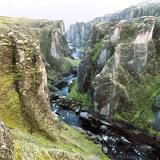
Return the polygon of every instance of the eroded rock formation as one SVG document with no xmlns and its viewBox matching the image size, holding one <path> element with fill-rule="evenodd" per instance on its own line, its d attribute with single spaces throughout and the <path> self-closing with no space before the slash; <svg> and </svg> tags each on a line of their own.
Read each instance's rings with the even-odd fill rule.
<svg viewBox="0 0 160 160">
<path fill-rule="evenodd" d="M 92 113 L 100 116 L 106 119 L 121 120 L 147 130 L 149 132 L 154 130 L 156 119 L 154 112 L 152 110 L 152 100 L 159 95 L 159 88 L 158 84 L 159 74 L 159 47 L 159 26 L 160 22 L 159 18 L 153 17 L 142 17 L 127 21 L 121 21 L 117 24 L 113 23 L 109 24 L 108 23 L 99 25 L 92 30 L 92 34 L 97 33 L 91 37 L 89 48 L 89 53 L 82 61 L 79 67 L 79 73 L 83 73 L 86 68 L 89 68 L 84 75 L 79 74 L 78 82 L 80 91 L 88 91 L 91 93 L 92 109 Z M 95 37 L 97 38 L 101 31 L 100 26 L 104 29 L 104 25 L 110 28 L 105 31 L 102 36 L 95 41 Z M 89 75 L 89 79 L 86 83 L 85 79 L 86 75 Z"/>
</svg>

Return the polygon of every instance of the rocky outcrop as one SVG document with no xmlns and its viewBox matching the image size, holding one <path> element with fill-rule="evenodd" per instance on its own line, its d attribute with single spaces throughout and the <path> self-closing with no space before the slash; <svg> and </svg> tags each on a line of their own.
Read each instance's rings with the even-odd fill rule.
<svg viewBox="0 0 160 160">
<path fill-rule="evenodd" d="M 70 53 L 68 45 L 66 40 L 64 36 L 64 25 L 63 21 L 54 21 L 44 20 L 46 19 L 41 20 L 22 18 L 18 18 L 0 17 L 2 24 L 0 27 L 0 33 L 6 33 L 10 32 L 10 30 L 17 32 L 18 38 L 22 39 L 26 37 L 29 35 L 31 36 L 34 41 L 35 39 L 35 42 L 38 38 L 40 42 L 40 48 L 41 52 L 43 55 L 43 59 L 48 72 L 52 71 L 53 72 L 57 72 L 57 75 L 64 74 L 71 71 L 73 67 L 71 63 L 66 59 L 69 58 Z"/>
<path fill-rule="evenodd" d="M 0 159 L 3 160 L 13 160 L 13 144 L 11 135 L 9 129 L 5 127 L 7 126 L 4 125 L 4 123 L 0 122 Z"/>
<path fill-rule="evenodd" d="M 93 26 L 97 24 L 106 22 L 107 23 L 119 22 L 121 20 L 131 20 L 134 18 L 136 18 L 144 16 L 159 16 L 160 6 L 160 5 L 159 1 L 149 1 L 151 2 L 146 2 L 139 4 L 135 6 L 132 6 L 123 10 L 112 14 L 108 14 L 102 17 L 98 17 L 89 22 L 85 23 L 77 23 L 73 25 L 72 24 L 69 30 L 68 30 L 66 35 L 69 42 L 78 47 L 83 47 L 85 46 L 87 41 L 90 39 L 90 35 L 92 31 Z M 84 33 L 86 34 L 83 34 Z"/>
<path fill-rule="evenodd" d="M 51 138 L 55 138 L 54 132 L 55 128 L 54 127 L 57 122 L 56 118 L 52 114 L 49 105 L 49 100 L 47 88 L 47 77 L 45 67 L 42 61 L 42 55 L 40 52 L 40 46 L 34 42 L 31 37 L 27 39 L 18 39 L 17 35 L 13 32 L 9 32 L 8 35 L 4 35 L 1 41 L 1 56 L 0 63 L 2 68 L 1 70 L 2 74 L 14 74 L 15 78 L 14 84 L 15 86 L 15 90 L 19 93 L 20 99 L 23 114 L 24 114 L 34 129 L 36 128 L 47 134 Z M 48 125 L 53 127 L 48 130 Z M 4 54 L 8 54 L 7 58 Z"/>
<path fill-rule="evenodd" d="M 96 75 L 93 85 L 92 85 L 94 89 L 93 94 L 94 112 L 98 111 L 100 114 L 110 116 L 116 111 L 120 109 L 120 110 L 127 109 L 131 104 L 128 91 L 127 92 L 126 86 L 133 81 L 133 82 L 139 79 L 139 78 L 146 68 L 147 66 L 147 58 L 150 57 L 151 52 L 153 54 L 155 53 L 148 49 L 154 49 L 148 44 L 151 39 L 153 35 L 153 31 L 155 26 L 155 19 L 150 18 L 146 19 L 144 18 L 145 20 L 145 24 L 143 24 L 145 29 L 141 30 L 137 30 L 140 24 L 140 20 L 137 28 L 135 28 L 137 32 L 135 36 L 135 40 L 132 40 L 134 41 L 127 44 L 121 43 L 120 43 L 116 46 L 115 51 L 113 55 L 106 64 L 100 74 Z M 134 25 L 134 21 L 129 25 Z M 104 93 L 101 96 L 100 93 Z M 96 96 L 98 98 L 94 99 Z M 101 106 L 100 108 L 98 107 Z"/>
<path fill-rule="evenodd" d="M 79 88 L 80 91 L 89 91 L 91 94 L 92 109 L 92 113 L 105 119 L 114 120 L 120 120 L 144 129 L 148 128 L 147 129 L 148 132 L 157 134 L 155 130 L 155 123 L 159 122 L 159 112 L 152 112 L 152 102 L 159 94 L 158 80 L 159 78 L 159 55 L 158 57 L 159 49 L 158 45 L 159 41 L 159 26 L 160 22 L 159 18 L 153 17 L 140 17 L 142 18 L 137 18 L 130 21 L 121 21 L 117 24 L 114 23 L 110 24 L 105 24 L 97 26 L 91 33 L 95 33 L 95 29 L 99 32 L 101 31 L 97 29 L 100 27 L 104 28 L 103 25 L 109 26 L 110 30 L 106 30 L 101 38 L 95 40 L 97 36 L 97 32 L 95 35 L 90 41 L 91 42 L 89 46 L 90 50 L 89 58 L 83 65 L 85 67 L 79 66 L 79 73 L 83 72 L 87 66 L 90 70 L 84 75 L 90 74 L 90 83 L 86 83 L 86 82 L 82 80 L 86 78 L 81 74 L 79 74 L 80 77 L 78 83 L 80 83 Z M 81 65 L 84 62 L 85 58 L 81 61 Z"/>
</svg>

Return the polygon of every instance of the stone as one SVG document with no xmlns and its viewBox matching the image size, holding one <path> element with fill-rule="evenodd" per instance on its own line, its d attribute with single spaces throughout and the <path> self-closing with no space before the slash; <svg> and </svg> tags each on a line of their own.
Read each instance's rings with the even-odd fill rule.
<svg viewBox="0 0 160 160">
<path fill-rule="evenodd" d="M 102 137 L 105 142 L 109 141 L 108 140 L 108 136 L 103 135 Z"/>
<path fill-rule="evenodd" d="M 0 34 L 0 38 L 3 39 L 5 37 L 4 34 Z"/>
<path fill-rule="evenodd" d="M 0 159 L 3 160 L 12 160 L 13 158 L 13 143 L 12 138 L 10 134 L 10 130 L 7 128 L 6 127 L 4 124 L 5 123 L 0 122 Z"/>
<path fill-rule="evenodd" d="M 100 128 L 102 130 L 107 131 L 108 129 L 109 128 L 105 125 L 101 125 Z"/>
<path fill-rule="evenodd" d="M 18 39 L 17 44 L 22 45 L 24 44 L 24 41 L 23 40 L 19 40 Z"/>
<path fill-rule="evenodd" d="M 106 147 L 102 147 L 102 151 L 106 154 L 108 154 L 108 148 Z"/>
<path fill-rule="evenodd" d="M 104 139 L 100 136 L 98 136 L 98 141 L 102 142 L 103 140 Z"/>
<path fill-rule="evenodd" d="M 80 118 L 88 120 L 89 118 L 89 113 L 87 112 L 80 112 Z"/>
<path fill-rule="evenodd" d="M 13 38 L 14 38 L 14 32 L 9 32 L 8 35 L 8 37 Z"/>
<path fill-rule="evenodd" d="M 79 106 L 75 109 L 75 113 L 78 113 L 76 114 L 80 113 L 80 107 Z"/>
</svg>

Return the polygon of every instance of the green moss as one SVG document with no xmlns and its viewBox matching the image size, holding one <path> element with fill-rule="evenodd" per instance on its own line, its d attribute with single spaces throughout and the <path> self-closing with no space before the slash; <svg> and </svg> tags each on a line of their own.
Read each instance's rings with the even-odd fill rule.
<svg viewBox="0 0 160 160">
<path fill-rule="evenodd" d="M 95 144 L 93 144 L 93 142 L 84 137 L 84 135 L 80 133 L 76 130 L 72 128 L 67 125 L 64 126 L 68 129 L 62 132 L 62 141 L 64 142 L 60 144 L 64 144 L 60 147 L 62 148 L 66 148 L 66 144 L 68 146 L 67 148 L 68 151 L 72 151 L 76 153 L 79 153 L 85 159 L 83 160 L 88 160 L 97 159 L 94 157 L 97 157 L 102 160 L 108 160 L 108 157 L 102 153 L 102 152 L 99 146 Z M 69 145 L 68 144 L 68 142 L 70 142 Z"/>
<path fill-rule="evenodd" d="M 21 147 L 18 143 L 14 143 L 14 147 L 13 158 L 15 160 L 23 160 L 23 156 L 21 151 Z"/>
<path fill-rule="evenodd" d="M 64 57 L 62 60 L 61 66 L 59 72 L 60 75 L 62 75 L 70 72 L 77 69 L 78 65 L 79 65 L 80 61 L 79 59 L 75 59 L 75 60 L 68 57 Z"/>
<path fill-rule="evenodd" d="M 27 157 L 32 160 L 48 160 L 52 159 L 59 160 L 57 159 L 76 160 L 91 160 L 97 156 L 101 159 L 107 160 L 107 158 L 102 152 L 100 148 L 85 138 L 86 137 L 74 129 L 64 125 L 67 129 L 62 131 L 62 132 L 59 136 L 59 140 L 53 142 L 45 137 L 38 132 L 34 132 L 31 134 L 27 128 L 29 128 L 23 118 L 20 110 L 20 106 L 19 97 L 13 87 L 13 75 L 1 75 L 0 78 L 1 87 L 0 94 L 0 117 L 8 126 L 12 128 L 11 133 L 13 137 L 14 146 L 14 150 L 13 154 L 14 156 L 14 160 L 23 160 Z M 55 133 L 59 131 L 55 131 Z"/>
<path fill-rule="evenodd" d="M 122 43 L 131 43 L 134 39 L 136 34 L 135 34 L 137 30 L 137 24 L 128 24 L 128 25 L 124 27 L 120 34 L 120 39 L 117 43 L 117 44 Z"/>
<path fill-rule="evenodd" d="M 28 128 L 28 124 L 24 119 L 21 113 L 20 104 L 19 96 L 18 94 L 15 90 L 13 84 L 14 76 L 12 75 L 5 75 L 1 73 L 0 74 L 0 85 L 1 83 L 0 92 L 0 119 L 1 119 L 5 122 L 8 127 L 15 128 L 19 128 L 26 129 Z"/>
<path fill-rule="evenodd" d="M 117 112 L 114 116 L 114 118 L 120 120 L 125 121 L 128 123 L 134 124 L 135 126 L 149 131 L 149 132 L 155 130 L 151 127 L 153 127 L 154 119 L 154 117 L 152 109 L 153 100 L 154 100 L 156 96 L 160 95 L 160 77 L 159 75 L 155 76 L 150 76 L 152 75 L 145 73 L 147 74 L 141 75 L 139 78 L 141 79 L 136 83 L 132 83 L 128 86 L 126 86 L 126 89 L 128 94 L 130 98 L 130 102 L 132 102 L 132 106 L 135 106 L 131 108 L 129 108 L 128 112 L 118 113 Z"/>
<path fill-rule="evenodd" d="M 100 53 L 100 49 L 102 49 L 102 43 L 96 43 L 94 46 L 93 50 L 92 53 L 93 51 L 92 62 L 96 62 L 97 59 Z"/>
<path fill-rule="evenodd" d="M 54 159 L 59 160 L 57 159 L 76 160 L 91 160 L 97 157 L 100 159 L 104 160 L 108 160 L 107 156 L 101 151 L 100 147 L 89 140 L 82 134 L 78 131 L 72 128 L 65 124 L 64 125 L 64 129 L 59 136 L 62 137 L 57 141 L 53 142 L 49 140 L 48 140 L 43 136 L 38 133 L 34 133 L 30 134 L 27 132 L 21 132 L 23 131 L 16 129 L 11 131 L 14 139 L 14 160 L 24 160 L 24 157 L 28 156 L 27 157 L 32 160 L 47 160 Z"/>
<path fill-rule="evenodd" d="M 65 60 L 71 63 L 74 67 L 78 67 L 80 62 L 80 59 L 74 59 L 67 57 L 65 57 Z"/>
<path fill-rule="evenodd" d="M 87 93 L 84 93 L 78 92 L 77 85 L 77 79 L 73 84 L 71 88 L 71 90 L 68 96 L 71 98 L 73 98 L 77 100 L 82 102 L 83 106 L 89 106 L 89 98 Z"/>
</svg>

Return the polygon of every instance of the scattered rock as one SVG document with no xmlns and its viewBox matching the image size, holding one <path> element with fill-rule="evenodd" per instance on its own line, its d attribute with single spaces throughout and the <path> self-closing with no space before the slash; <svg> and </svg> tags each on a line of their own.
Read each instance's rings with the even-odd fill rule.
<svg viewBox="0 0 160 160">
<path fill-rule="evenodd" d="M 89 113 L 87 112 L 81 112 L 80 114 L 80 118 L 88 120 L 89 118 Z"/>
<path fill-rule="evenodd" d="M 108 148 L 106 147 L 102 147 L 102 151 L 106 154 L 108 154 Z"/>
<path fill-rule="evenodd" d="M 104 135 L 102 136 L 103 140 L 107 142 L 108 138 L 109 137 Z"/>
<path fill-rule="evenodd" d="M 107 131 L 108 129 L 108 127 L 104 125 L 100 126 L 100 129 L 103 131 Z"/>
<path fill-rule="evenodd" d="M 17 44 L 22 45 L 24 44 L 24 41 L 23 40 L 19 40 L 18 39 Z"/>
<path fill-rule="evenodd" d="M 8 37 L 13 38 L 14 38 L 15 34 L 14 36 L 14 32 L 9 32 L 8 35 Z"/>
</svg>

